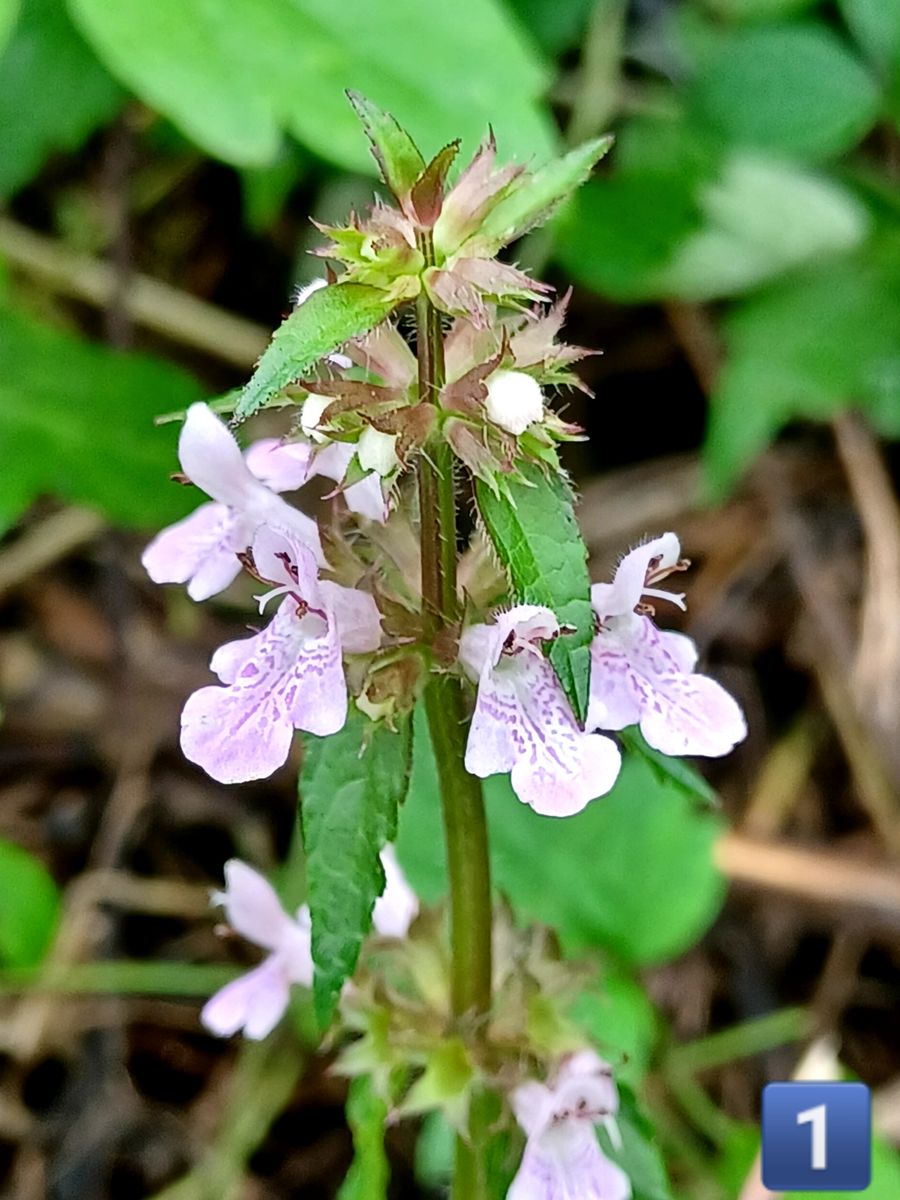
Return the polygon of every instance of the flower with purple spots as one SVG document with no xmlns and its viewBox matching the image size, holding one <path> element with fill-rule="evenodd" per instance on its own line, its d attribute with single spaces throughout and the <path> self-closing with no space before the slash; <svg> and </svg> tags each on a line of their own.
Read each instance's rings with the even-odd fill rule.
<svg viewBox="0 0 900 1200">
<path fill-rule="evenodd" d="M 602 1122 L 608 1127 L 613 1145 L 620 1144 L 615 1115 L 618 1109 L 618 1096 L 610 1069 L 593 1051 L 585 1050 L 568 1057 L 548 1084 L 530 1081 L 517 1088 L 511 1098 L 515 1115 L 527 1138 L 520 1168 L 507 1194 L 507 1200 L 625 1200 L 631 1196 L 631 1185 L 625 1173 L 604 1155 L 597 1141 L 594 1125 Z"/>
<path fill-rule="evenodd" d="M 212 497 L 213 502 L 202 505 L 187 517 L 161 531 L 146 548 L 141 561 L 154 583 L 187 583 L 188 596 L 199 602 L 225 589 L 241 571 L 239 555 L 248 549 L 257 530 L 264 524 L 284 532 L 306 546 L 318 562 L 324 562 L 316 522 L 286 503 L 276 492 L 296 489 L 308 477 L 312 452 L 308 445 L 276 443 L 272 438 L 251 447 L 245 457 L 225 424 L 202 402 L 189 407 L 179 439 L 179 460 L 188 479 Z"/>
<path fill-rule="evenodd" d="M 666 755 L 724 756 L 747 735 L 744 715 L 735 700 L 713 679 L 693 671 L 698 657 L 694 642 L 685 635 L 658 629 L 652 619 L 653 609 L 642 598 L 665 599 L 684 609 L 684 595 L 664 591 L 657 586 L 666 576 L 687 566 L 680 558 L 680 543 L 674 533 L 667 533 L 630 551 L 619 564 L 612 583 L 595 584 L 591 590 L 592 604 L 599 626 L 591 648 L 592 664 L 588 727 L 615 731 L 637 723 L 648 744 Z"/>
<path fill-rule="evenodd" d="M 207 1002 L 201 1013 L 201 1021 L 210 1032 L 226 1038 L 241 1030 L 250 1040 L 261 1040 L 271 1032 L 286 1010 L 292 983 L 308 989 L 312 985 L 314 970 L 311 949 L 311 923 L 308 905 L 300 906 L 294 918 L 285 912 L 273 888 L 262 875 L 240 860 L 233 859 L 225 864 L 226 890 L 213 893 L 212 902 L 224 906 L 227 924 L 238 934 L 269 952 L 261 964 L 223 987 Z M 404 938 L 418 910 L 418 900 L 400 868 L 391 845 L 385 845 L 380 855 L 386 878 L 384 891 L 374 905 L 373 928 L 383 937 Z"/>
<path fill-rule="evenodd" d="M 543 815 L 566 816 L 579 812 L 593 799 L 609 791 L 618 775 L 621 761 L 619 750 L 611 739 L 580 730 L 554 671 L 540 644 L 559 635 L 560 623 L 548 608 L 523 605 L 498 614 L 494 624 L 477 624 L 466 629 L 461 638 L 459 657 L 464 669 L 479 687 L 465 755 L 466 770 L 482 778 L 509 770 L 512 786 L 519 799 Z"/>
<path fill-rule="evenodd" d="M 315 559 L 307 547 L 265 526 L 258 530 L 252 544 L 253 568 L 258 577 L 275 585 L 260 601 L 260 611 L 272 597 L 284 597 L 269 626 L 251 637 L 227 643 L 214 653 L 210 666 L 224 686 L 206 686 L 189 697 L 182 714 L 181 745 L 185 756 L 221 783 L 234 783 L 267 777 L 287 760 L 295 728 L 324 737 L 340 730 L 346 721 L 348 700 L 341 653 L 364 653 L 376 649 L 380 640 L 380 616 L 371 594 L 318 579 Z"/>
</svg>

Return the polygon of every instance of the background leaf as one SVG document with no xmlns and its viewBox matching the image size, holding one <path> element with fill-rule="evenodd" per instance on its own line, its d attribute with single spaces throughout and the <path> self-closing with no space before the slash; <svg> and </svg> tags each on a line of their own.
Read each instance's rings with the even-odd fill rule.
<svg viewBox="0 0 900 1200">
<path fill-rule="evenodd" d="M 859 257 L 853 257 L 778 284 L 741 304 L 725 321 L 725 336 L 730 352 L 713 397 L 705 453 L 708 480 L 713 491 L 720 495 L 783 425 L 798 415 L 825 420 L 843 408 L 862 407 L 880 430 L 897 437 L 900 430 L 900 243 L 882 241 Z"/>
<path fill-rule="evenodd" d="M 507 896 L 521 920 L 538 921 L 556 929 L 571 952 L 599 946 L 614 951 L 630 963 L 656 962 L 673 956 L 692 944 L 716 917 L 725 888 L 712 859 L 713 844 L 723 826 L 717 817 L 699 808 L 677 784 L 661 780 L 648 763 L 628 756 L 614 790 L 575 816 L 559 819 L 539 816 L 516 799 L 506 776 L 494 776 L 484 781 L 495 886 Z M 434 760 L 425 720 L 417 712 L 412 773 L 408 797 L 401 811 L 397 845 L 399 858 L 415 890 L 427 902 L 433 902 L 445 892 L 446 876 Z"/>
<path fill-rule="evenodd" d="M 241 391 L 235 407 L 235 417 L 240 420 L 250 417 L 290 383 L 298 379 L 321 358 L 351 337 L 368 331 L 387 315 L 396 304 L 381 291 L 366 285 L 347 283 L 321 288 L 312 294 L 279 326 L 250 379 Z"/>
<path fill-rule="evenodd" d="M 54 936 L 60 915 L 60 896 L 55 883 L 43 864 L 23 849 L 13 843 L 0 839 L 0 963 L 5 967 L 26 967 L 36 965 L 42 961 Z"/>
<path fill-rule="evenodd" d="M 33 177 L 52 152 L 77 149 L 95 129 L 113 119 L 124 99 L 124 93 L 99 62 L 70 21 L 62 0 L 22 0 L 18 22 L 5 30 L 11 36 L 0 59 L 0 197 L 8 196 Z M 0 44 L 4 41 L 2 23 L 10 18 L 9 0 L 0 12 Z"/>
<path fill-rule="evenodd" d="M 587 570 L 587 552 L 574 516 L 572 491 L 561 475 L 545 476 L 537 466 L 526 466 L 520 471 L 527 482 L 506 481 L 507 496 L 495 497 L 484 482 L 476 480 L 476 499 L 480 517 L 502 565 L 507 570 L 516 600 L 520 603 L 543 605 L 555 612 L 561 624 L 572 626 L 574 632 L 556 639 L 548 655 L 579 721 L 583 724 L 587 709 L 590 669 L 590 646 L 593 636 L 593 618 L 590 602 L 590 581 Z"/>
<path fill-rule="evenodd" d="M 51 329 L 26 316 L 6 310 L 0 314 L 0 458 L 5 466 L 0 474 L 0 529 L 11 524 L 39 495 L 50 494 L 99 509 L 112 520 L 131 526 L 152 527 L 184 515 L 197 501 L 197 491 L 166 482 L 177 461 L 175 451 L 176 427 L 154 428 L 153 419 L 163 409 L 184 409 L 201 395 L 195 380 L 175 367 L 143 356 L 122 354 Z"/>
<path fill-rule="evenodd" d="M 287 130 L 328 161 L 371 174 L 375 169 L 344 93 L 349 86 L 391 112 L 427 152 L 461 135 L 473 147 L 492 121 L 506 154 L 546 157 L 555 143 L 552 128 L 538 101 L 546 83 L 546 73 L 536 53 L 497 0 L 463 0 L 451 7 L 430 4 L 427 0 L 395 0 L 391 5 L 349 0 L 338 6 L 325 0 L 163 0 L 148 6 L 140 0 L 69 0 L 76 17 L 110 67 L 150 105 L 168 116 L 206 150 L 237 165 L 263 165 L 275 158 L 281 130 Z"/>
<path fill-rule="evenodd" d="M 826 27 L 809 22 L 740 29 L 721 41 L 717 51 L 705 60 L 691 90 L 692 114 L 732 143 L 772 150 L 805 159 L 822 160 L 847 150 L 871 127 L 879 111 L 879 98 L 876 84 L 846 44 Z"/>
<path fill-rule="evenodd" d="M 0 0 L 0 54 L 3 51 L 12 32 L 19 14 L 19 0 Z"/>
<path fill-rule="evenodd" d="M 397 732 L 373 723 L 352 706 L 345 727 L 328 738 L 304 737 L 304 760 L 300 778 L 301 813 L 307 862 L 308 899 L 312 920 L 312 947 L 315 966 L 314 992 L 317 1016 L 323 1027 L 329 1023 L 340 988 L 355 968 L 361 944 L 370 929 L 373 904 L 384 888 L 384 873 L 377 856 L 385 843 L 394 839 L 397 823 L 397 808 L 407 791 L 411 756 L 411 720 L 399 719 Z"/>
</svg>

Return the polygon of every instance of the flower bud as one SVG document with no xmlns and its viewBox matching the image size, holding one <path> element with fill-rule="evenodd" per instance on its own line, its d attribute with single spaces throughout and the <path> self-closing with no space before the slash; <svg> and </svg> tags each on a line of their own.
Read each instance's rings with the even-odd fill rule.
<svg viewBox="0 0 900 1200">
<path fill-rule="evenodd" d="M 310 394 L 304 402 L 302 407 L 300 420 L 302 431 L 313 440 L 319 442 L 324 442 L 328 440 L 325 435 L 317 432 L 322 415 L 333 398 L 329 396 Z"/>
<path fill-rule="evenodd" d="M 486 380 L 487 394 L 485 405 L 488 417 L 492 422 L 516 436 L 520 435 L 533 422 L 541 420 L 543 413 L 543 395 L 539 384 L 533 377 L 524 372 L 506 369 L 497 371 Z"/>
<path fill-rule="evenodd" d="M 390 474 L 397 466 L 399 461 L 395 449 L 397 435 L 383 433 L 372 427 L 367 427 L 361 434 L 357 444 L 357 454 L 360 465 L 365 471 L 374 471 L 382 477 Z"/>
</svg>

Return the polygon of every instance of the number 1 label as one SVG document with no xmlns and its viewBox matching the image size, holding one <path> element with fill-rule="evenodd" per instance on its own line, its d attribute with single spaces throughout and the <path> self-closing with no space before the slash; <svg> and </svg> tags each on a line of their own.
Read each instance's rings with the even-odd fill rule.
<svg viewBox="0 0 900 1200">
<path fill-rule="evenodd" d="M 811 1137 L 811 1169 L 823 1171 L 827 1169 L 827 1109 L 824 1103 L 797 1113 L 796 1120 L 797 1125 L 809 1124 L 812 1126 Z"/>
<path fill-rule="evenodd" d="M 762 1180 L 767 1190 L 774 1193 L 862 1191 L 869 1186 L 871 1175 L 871 1101 L 868 1088 L 857 1082 L 786 1081 L 771 1083 L 764 1088 L 762 1099 Z"/>
</svg>

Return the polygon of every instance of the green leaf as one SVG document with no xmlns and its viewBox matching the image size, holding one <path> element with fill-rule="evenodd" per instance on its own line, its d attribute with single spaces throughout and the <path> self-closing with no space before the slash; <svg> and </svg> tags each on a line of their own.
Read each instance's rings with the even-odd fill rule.
<svg viewBox="0 0 900 1200">
<path fill-rule="evenodd" d="M 673 1200 L 662 1155 L 655 1141 L 655 1134 L 652 1126 L 639 1110 L 636 1100 L 629 1087 L 620 1085 L 620 1107 L 617 1120 L 622 1142 L 621 1147 L 612 1145 L 608 1132 L 604 1127 L 597 1130 L 604 1153 L 622 1168 L 632 1184 L 632 1200 Z"/>
<path fill-rule="evenodd" d="M 645 991 L 631 975 L 620 969 L 606 968 L 597 986 L 581 993 L 569 1015 L 591 1038 L 601 1056 L 612 1064 L 617 1079 L 634 1087 L 638 1086 L 646 1073 L 659 1035 L 657 1015 Z"/>
<path fill-rule="evenodd" d="M 627 961 L 641 964 L 669 959 L 692 945 L 717 915 L 725 888 L 713 861 L 713 845 L 723 826 L 717 816 L 699 809 L 680 787 L 659 779 L 651 765 L 629 757 L 612 792 L 590 804 L 582 813 L 562 819 L 539 816 L 516 799 L 506 776 L 495 776 L 484 781 L 494 882 L 523 921 L 537 920 L 557 930 L 568 950 L 576 953 L 597 946 L 615 951 Z M 417 711 L 410 790 L 400 815 L 397 853 L 411 885 L 425 902 L 434 903 L 446 890 L 446 869 L 441 832 L 439 795 L 434 759 L 424 714 Z"/>
<path fill-rule="evenodd" d="M 705 7 L 715 14 L 729 19 L 741 21 L 755 21 L 772 20 L 789 17 L 812 7 L 819 0 L 703 0 Z"/>
<path fill-rule="evenodd" d="M 4 967 L 31 967 L 41 962 L 47 953 L 58 924 L 61 907 L 59 892 L 54 881 L 42 863 L 22 848 L 5 840 L 0 840 L 0 964 Z"/>
<path fill-rule="evenodd" d="M 19 12 L 19 0 L 0 0 L 0 54 L 4 50 L 18 18 Z"/>
<path fill-rule="evenodd" d="M 338 1194 L 338 1200 L 385 1200 L 390 1179 L 390 1168 L 384 1145 L 384 1133 L 388 1116 L 387 1105 L 375 1092 L 368 1077 L 361 1076 L 351 1081 L 345 1114 L 353 1136 L 354 1159 Z"/>
<path fill-rule="evenodd" d="M 277 155 L 281 137 L 268 77 L 263 73 L 266 48 L 278 32 L 269 0 L 233 0 L 227 5 L 218 0 L 126 0 L 67 0 L 73 17 L 111 71 L 152 107 L 170 117 L 186 134 L 214 155 L 240 166 L 269 165 Z"/>
<path fill-rule="evenodd" d="M 666 755 L 650 746 L 644 738 L 638 726 L 631 726 L 616 733 L 619 739 L 628 750 L 646 760 L 654 769 L 658 778 L 664 781 L 670 781 L 683 790 L 685 794 L 713 807 L 717 806 L 718 800 L 715 792 L 699 772 L 684 759 Z"/>
<path fill-rule="evenodd" d="M 0 42 L 6 42 L 0 61 L 0 144 L 4 149 L 0 161 L 0 196 L 9 196 L 33 177 L 49 156 L 55 152 L 76 150 L 97 127 L 113 119 L 124 98 L 120 88 L 102 67 L 69 20 L 61 0 L 23 0 L 17 25 L 5 24 L 15 12 L 8 0 L 0 10 Z"/>
<path fill-rule="evenodd" d="M 693 116 L 731 142 L 816 161 L 835 156 L 853 147 L 873 125 L 880 109 L 877 84 L 844 42 L 827 28 L 811 22 L 737 29 L 704 61 L 690 93 Z"/>
<path fill-rule="evenodd" d="M 561 203 L 586 181 L 597 162 L 609 151 L 614 139 L 610 134 L 582 144 L 561 157 L 552 160 L 533 173 L 526 173 L 515 182 L 501 201 L 493 207 L 476 234 L 463 244 L 460 253 L 477 250 L 479 255 L 492 255 L 511 242 L 547 220 Z"/>
<path fill-rule="evenodd" d="M 165 115 L 209 152 L 239 166 L 264 166 L 276 156 L 282 131 L 291 133 L 326 160 L 352 170 L 371 171 L 373 166 L 344 92 L 349 86 L 395 116 L 422 145 L 443 145 L 457 135 L 477 143 L 491 120 L 507 151 L 523 155 L 551 153 L 555 142 L 553 125 L 540 100 L 549 79 L 545 68 L 499 0 L 460 0 L 452 6 L 428 5 L 419 0 L 394 0 L 389 4 L 360 0 L 221 0 L 120 0 L 69 0 L 73 14 L 106 63 L 147 103 Z"/>
<path fill-rule="evenodd" d="M 824 420 L 850 406 L 864 408 L 877 429 L 889 436 L 900 436 L 900 364 L 896 355 L 900 337 L 900 241 L 877 238 L 862 253 L 777 285 L 744 302 L 725 319 L 724 332 L 729 352 L 711 404 L 710 419 L 704 451 L 707 480 L 714 495 L 721 496 L 782 426 L 796 417 Z"/>
<path fill-rule="evenodd" d="M 900 69 L 900 0 L 839 0 L 838 6 L 853 36 L 868 58 L 881 70 L 893 73 Z"/>
<path fill-rule="evenodd" d="M 184 515 L 196 504 L 197 492 L 168 482 L 175 463 L 175 428 L 154 428 L 154 416 L 164 406 L 185 408 L 201 396 L 195 380 L 174 367 L 145 356 L 119 353 L 57 331 L 19 313 L 7 310 L 0 312 L 0 458 L 5 466 L 0 475 L 0 529 L 9 525 L 39 496 L 46 494 L 99 509 L 113 522 L 151 528 Z"/>
<path fill-rule="evenodd" d="M 729 157 L 717 179 L 701 186 L 696 197 L 703 225 L 684 237 L 652 282 L 655 295 L 705 301 L 740 293 L 795 268 L 850 249 L 859 244 L 869 229 L 866 210 L 844 187 L 788 163 L 744 152 Z"/>
<path fill-rule="evenodd" d="M 349 91 L 348 97 L 364 128 L 384 182 L 398 200 L 409 193 L 425 166 L 425 161 L 409 134 L 400 126 L 394 117 L 357 92 Z"/>
<path fill-rule="evenodd" d="M 396 304 L 379 289 L 355 283 L 338 283 L 313 292 L 302 305 L 295 309 L 274 333 L 272 341 L 263 354 L 251 378 L 241 391 L 235 407 L 235 419 L 244 420 L 277 396 L 284 387 L 300 378 L 318 361 L 353 336 L 367 332 L 387 316 Z"/>
<path fill-rule="evenodd" d="M 696 198 L 694 173 L 677 166 L 670 169 L 641 170 L 590 183 L 577 193 L 559 221 L 557 236 L 557 257 L 569 273 L 578 281 L 611 298 L 628 301 L 653 297 L 659 294 L 658 278 L 677 250 L 701 226 L 702 218 Z"/>
<path fill-rule="evenodd" d="M 377 854 L 396 834 L 397 808 L 407 791 L 411 754 L 411 722 L 408 717 L 398 722 L 397 732 L 371 722 L 352 706 L 344 728 L 328 738 L 304 737 L 305 752 L 300 781 L 301 812 L 307 861 L 308 898 L 312 923 L 312 949 L 315 966 L 314 991 L 317 1016 L 323 1027 L 328 1026 L 341 985 L 354 971 L 362 942 L 370 930 L 373 905 L 384 888 L 384 874 Z"/>
<path fill-rule="evenodd" d="M 480 517 L 502 565 L 506 570 L 518 603 L 545 605 L 555 613 L 561 625 L 571 626 L 573 631 L 555 639 L 548 656 L 572 706 L 577 720 L 583 725 L 587 710 L 590 674 L 590 645 L 593 638 L 593 615 L 590 603 L 590 581 L 587 569 L 587 552 L 574 516 L 572 490 L 559 472 L 546 477 L 540 469 L 530 464 L 521 470 L 525 483 L 506 481 L 507 495 L 495 496 L 484 482 L 476 479 L 476 500 Z"/>
</svg>

